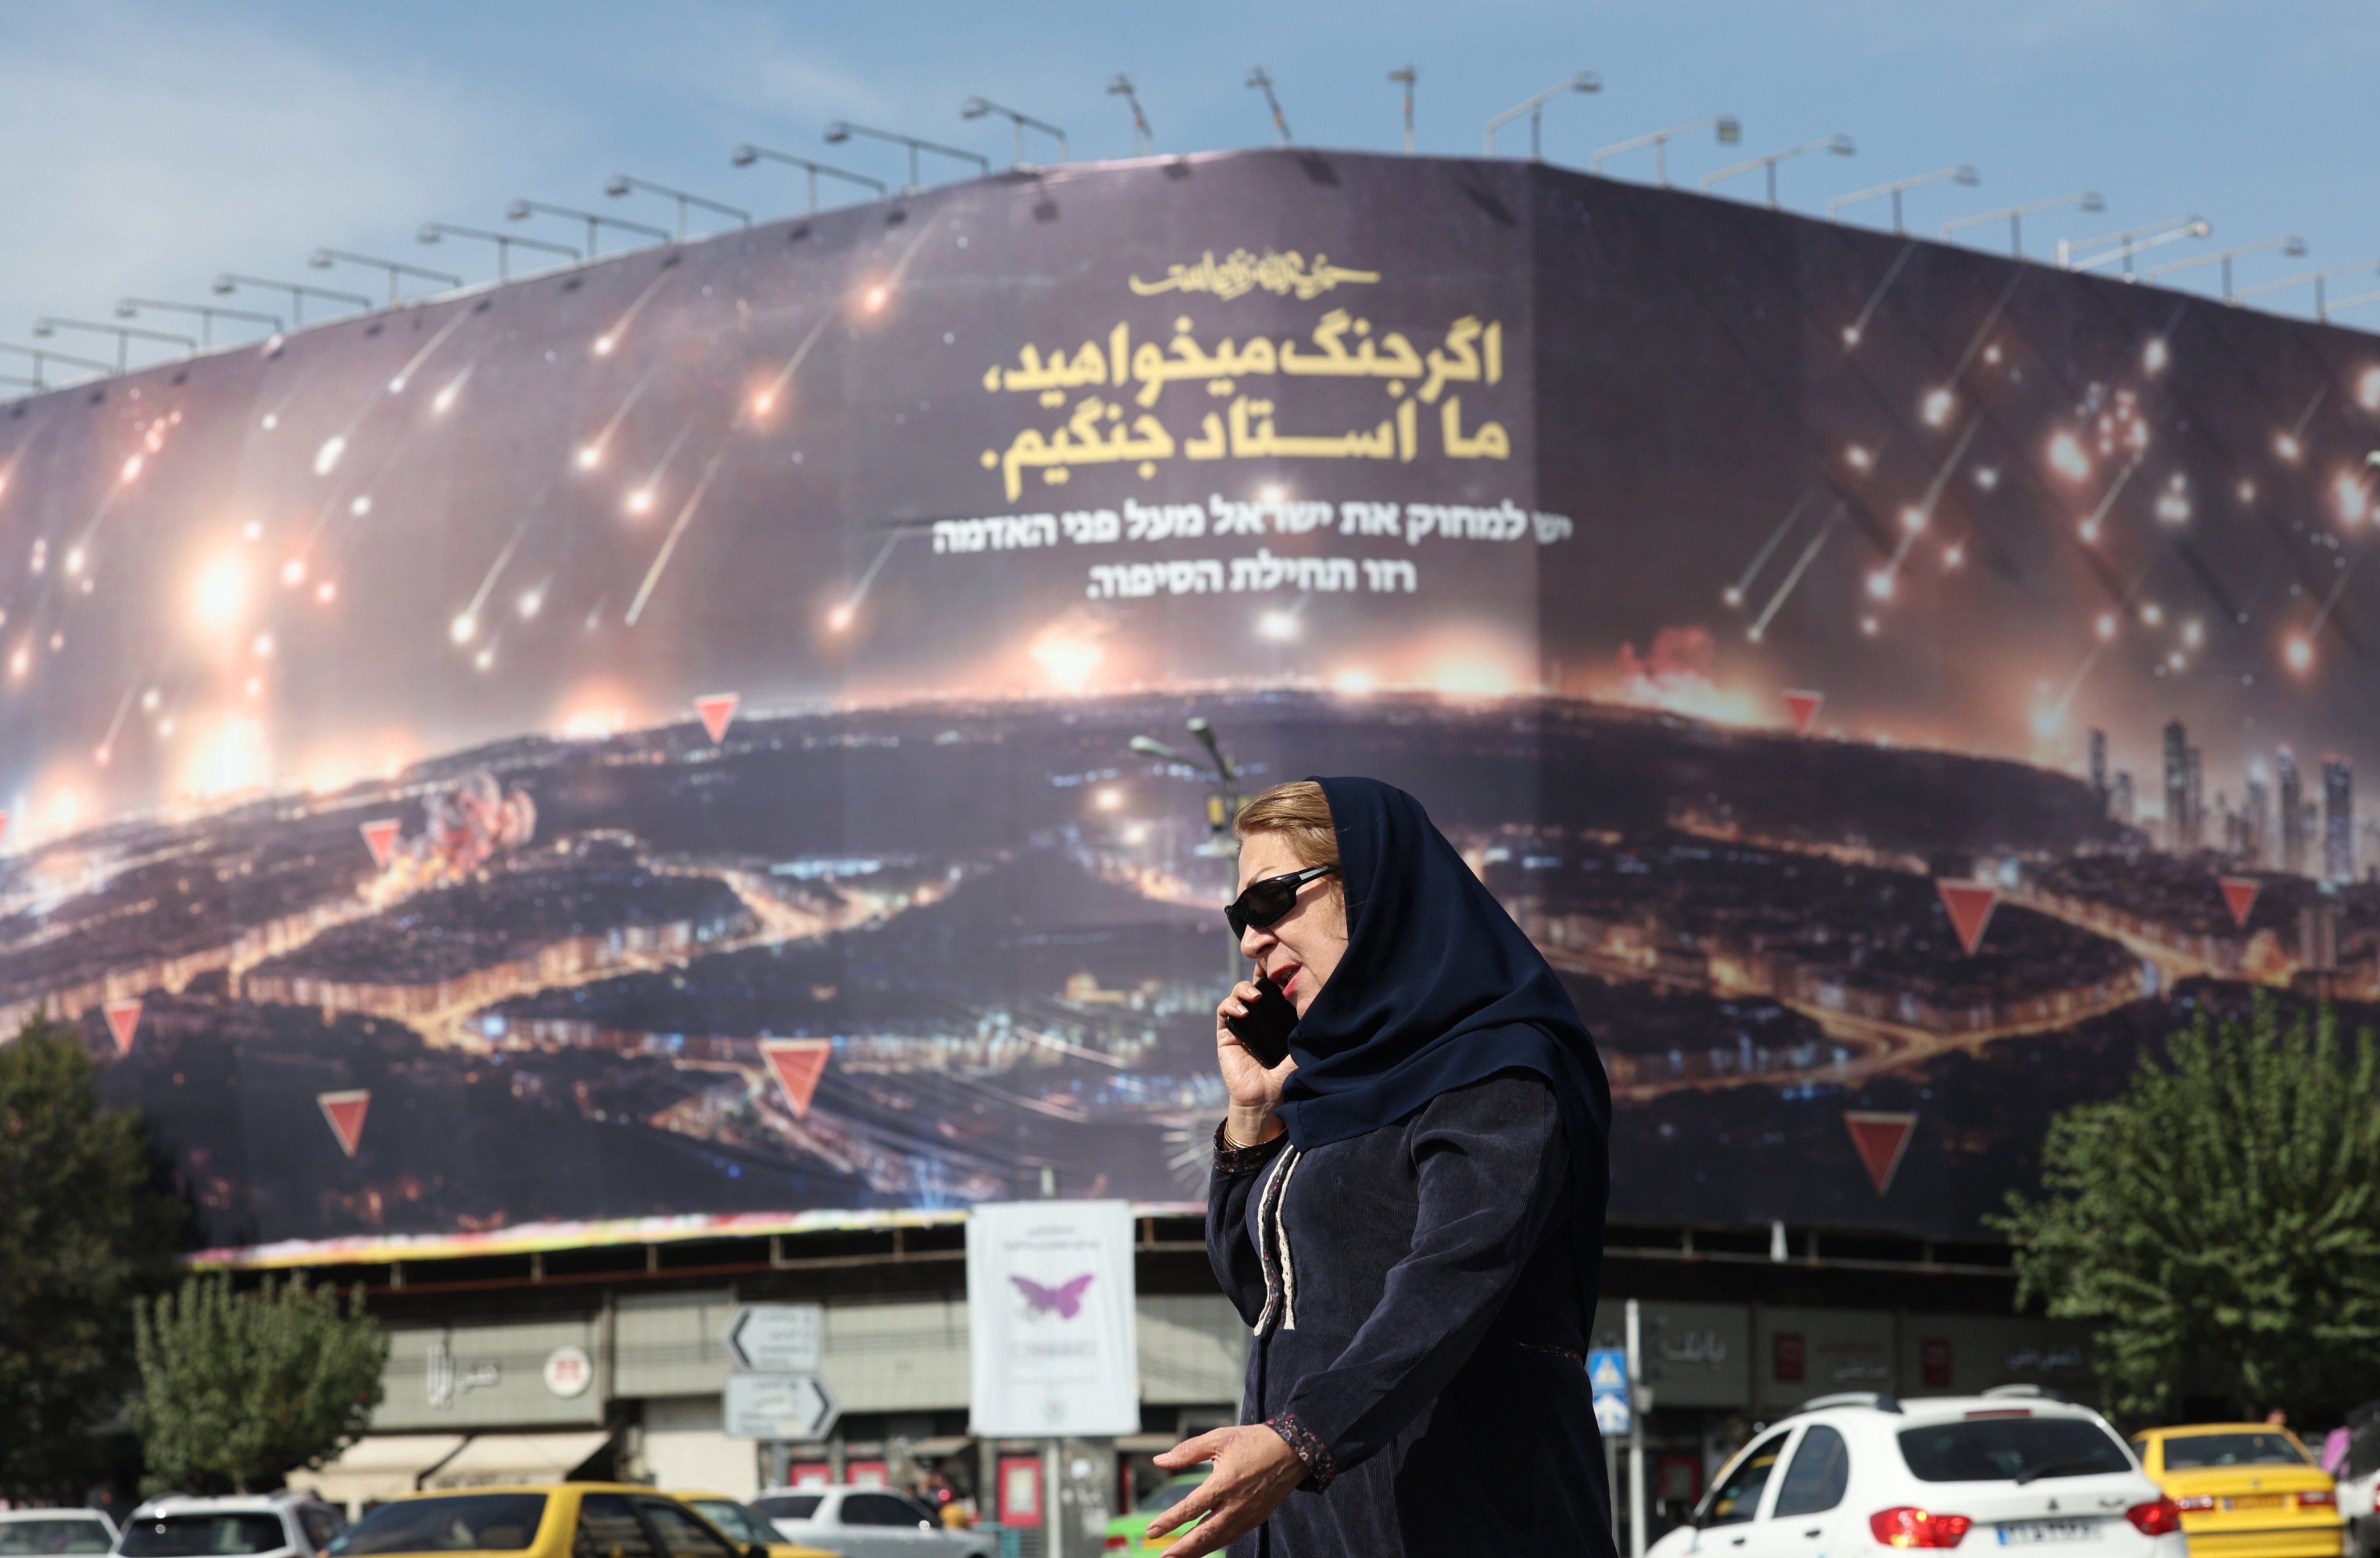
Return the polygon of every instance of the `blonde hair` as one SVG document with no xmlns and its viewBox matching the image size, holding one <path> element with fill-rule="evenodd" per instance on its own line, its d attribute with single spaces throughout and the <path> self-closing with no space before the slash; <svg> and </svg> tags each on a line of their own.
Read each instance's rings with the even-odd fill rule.
<svg viewBox="0 0 2380 1558">
<path fill-rule="evenodd" d="M 1245 803 L 1233 824 L 1235 837 L 1245 842 L 1253 833 L 1276 833 L 1286 839 L 1293 854 L 1307 865 L 1339 865 L 1340 856 L 1335 827 L 1324 791 L 1318 782 L 1309 779 L 1277 784 Z"/>
</svg>

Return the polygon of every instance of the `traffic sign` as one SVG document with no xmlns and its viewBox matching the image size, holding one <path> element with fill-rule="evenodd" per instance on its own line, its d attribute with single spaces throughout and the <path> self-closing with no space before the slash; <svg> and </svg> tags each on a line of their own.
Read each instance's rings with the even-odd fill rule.
<svg viewBox="0 0 2380 1558">
<path fill-rule="evenodd" d="M 765 1373 L 816 1374 L 821 1367 L 823 1309 L 818 1304 L 751 1304 L 739 1307 L 730 1323 L 725 1340 L 735 1371 Z"/>
<path fill-rule="evenodd" d="M 730 1373 L 725 1379 L 722 1400 L 723 1432 L 727 1437 L 777 1442 L 823 1439 L 839 1417 L 840 1406 L 815 1373 Z"/>
<path fill-rule="evenodd" d="M 1625 1352 L 1621 1349 L 1601 1349 L 1589 1352 L 1587 1365 L 1593 1407 L 1600 1433 L 1608 1439 L 1626 1436 L 1633 1431 L 1633 1414 Z"/>
</svg>

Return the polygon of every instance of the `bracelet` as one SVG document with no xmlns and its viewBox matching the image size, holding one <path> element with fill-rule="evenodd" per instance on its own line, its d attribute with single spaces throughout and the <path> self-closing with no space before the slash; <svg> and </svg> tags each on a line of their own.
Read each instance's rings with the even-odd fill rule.
<svg viewBox="0 0 2380 1558">
<path fill-rule="evenodd" d="M 1222 1145 L 1228 1150 L 1243 1152 L 1251 1150 L 1251 1145 L 1240 1142 L 1230 1135 L 1227 1121 L 1220 1129 L 1219 1133 Z"/>
</svg>

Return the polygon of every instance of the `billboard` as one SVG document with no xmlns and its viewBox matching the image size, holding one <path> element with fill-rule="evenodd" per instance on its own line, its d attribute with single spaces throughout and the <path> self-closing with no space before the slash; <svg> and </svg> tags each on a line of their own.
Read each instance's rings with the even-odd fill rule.
<svg viewBox="0 0 2380 1558">
<path fill-rule="evenodd" d="M 1615 1220 L 1802 1223 L 1959 1238 L 2027 1176 L 2048 1114 L 2119 1085 L 2142 1045 L 2197 1003 L 2290 984 L 2373 998 L 2380 906 L 2352 775 L 2373 754 L 2367 545 L 2380 350 L 2369 338 L 2113 281 L 1531 165 L 1280 151 L 1025 173 L 672 247 L 322 326 L 0 410 L 0 1018 L 62 1012 L 108 1057 L 107 1097 L 142 1109 L 218 1253 L 249 1262 L 542 1245 L 925 1216 L 1043 1193 L 1196 1207 L 1220 1094 L 1209 1034 L 1227 961 L 1204 775 L 1127 749 L 1205 716 L 1259 782 L 1316 772 L 1371 772 L 1417 792 L 1569 980 L 1613 1073 Z"/>
</svg>

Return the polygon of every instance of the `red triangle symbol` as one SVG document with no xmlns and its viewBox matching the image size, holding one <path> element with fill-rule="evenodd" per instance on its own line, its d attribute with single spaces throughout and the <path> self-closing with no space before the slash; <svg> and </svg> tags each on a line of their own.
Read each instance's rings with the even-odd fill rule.
<svg viewBox="0 0 2380 1558">
<path fill-rule="evenodd" d="M 760 1044 L 763 1057 L 783 1092 L 797 1118 L 805 1118 L 832 1052 L 832 1039 L 761 1039 Z"/>
<path fill-rule="evenodd" d="M 1879 1196 L 1888 1193 L 1912 1135 L 1917 1115 L 1910 1112 L 1844 1111 L 1843 1118 L 1857 1153 Z"/>
<path fill-rule="evenodd" d="M 133 1045 L 143 1008 L 143 1000 L 135 998 L 107 1003 L 103 1008 L 104 1018 L 121 1053 L 128 1053 Z"/>
<path fill-rule="evenodd" d="M 733 693 L 706 694 L 695 699 L 694 706 L 704 728 L 714 744 L 721 742 L 740 704 L 740 694 Z"/>
<path fill-rule="evenodd" d="M 359 824 L 359 830 L 370 850 L 377 868 L 385 871 L 393 858 L 401 826 L 397 819 L 381 819 Z"/>
<path fill-rule="evenodd" d="M 1782 694 L 1791 715 L 1797 735 L 1808 736 L 1817 713 L 1824 702 L 1824 694 L 1818 692 L 1803 690 L 1787 690 Z"/>
<path fill-rule="evenodd" d="M 1997 888 L 1985 884 L 1951 882 L 1937 878 L 1937 890 L 1966 953 L 1972 957 L 1976 951 L 1997 903 Z"/>
<path fill-rule="evenodd" d="M 2219 878 L 2219 885 L 2224 898 L 2238 928 L 2244 929 L 2261 889 L 2261 884 L 2254 879 L 2233 877 Z"/>
<path fill-rule="evenodd" d="M 346 1156 L 351 1159 L 355 1157 L 370 1100 L 370 1091 L 359 1089 L 322 1093 L 317 1095 L 318 1105 Z"/>
</svg>

